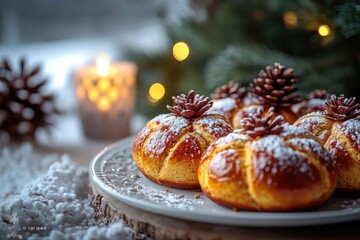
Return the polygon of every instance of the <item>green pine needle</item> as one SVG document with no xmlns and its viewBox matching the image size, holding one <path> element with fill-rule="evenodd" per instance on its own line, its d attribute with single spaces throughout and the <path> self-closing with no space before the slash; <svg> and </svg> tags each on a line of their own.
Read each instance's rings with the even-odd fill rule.
<svg viewBox="0 0 360 240">
<path fill-rule="evenodd" d="M 205 70 L 205 74 L 206 84 L 208 88 L 212 89 L 224 84 L 226 84 L 230 81 L 237 82 L 244 86 L 248 84 L 253 78 L 257 76 L 257 73 L 267 65 L 273 65 L 276 61 L 288 67 L 293 67 L 296 71 L 297 75 L 301 75 L 305 71 L 311 71 L 312 69 L 311 65 L 302 60 L 296 59 L 290 56 L 280 52 L 272 50 L 260 45 L 237 45 L 235 46 L 230 46 L 216 57 L 209 61 Z"/>
<path fill-rule="evenodd" d="M 345 37 L 349 38 L 354 36 L 360 33 L 360 3 L 357 1 L 349 1 L 342 4 L 338 7 L 338 13 L 336 16 L 334 21 L 336 25 L 341 31 L 343 33 Z"/>
</svg>

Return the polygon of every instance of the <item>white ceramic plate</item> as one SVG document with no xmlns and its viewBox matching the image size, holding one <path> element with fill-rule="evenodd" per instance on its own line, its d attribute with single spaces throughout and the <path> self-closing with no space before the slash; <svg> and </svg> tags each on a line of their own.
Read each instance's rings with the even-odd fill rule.
<svg viewBox="0 0 360 240">
<path fill-rule="evenodd" d="M 113 198 L 134 207 L 150 212 L 171 217 L 201 222 L 225 225 L 268 227 L 298 226 L 315 225 L 337 223 L 356 220 L 360 220 L 360 199 L 353 198 L 351 199 L 332 197 L 327 203 L 317 210 L 302 212 L 275 213 L 242 211 L 236 212 L 214 203 L 201 192 L 180 190 L 166 187 L 157 184 L 147 179 L 137 168 L 131 156 L 133 137 L 115 143 L 107 147 L 94 158 L 90 165 L 90 178 L 95 185 Z"/>
</svg>

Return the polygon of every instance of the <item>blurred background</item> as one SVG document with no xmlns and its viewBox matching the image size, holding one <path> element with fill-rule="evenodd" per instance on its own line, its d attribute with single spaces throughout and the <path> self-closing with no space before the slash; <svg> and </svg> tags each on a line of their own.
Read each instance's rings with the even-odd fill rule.
<svg viewBox="0 0 360 240">
<path fill-rule="evenodd" d="M 246 1 L 236 0 L 175 0 L 171 1 L 161 0 L 146 1 L 136 0 L 105 0 L 101 1 L 89 0 L 70 1 L 40 0 L 25 1 L 24 0 L 0 1 L 0 58 L 9 60 L 13 67 L 19 67 L 20 58 L 25 56 L 28 66 L 41 65 L 41 74 L 47 78 L 45 90 L 55 95 L 58 107 L 64 112 L 76 113 L 78 108 L 76 93 L 74 86 L 74 71 L 84 65 L 95 62 L 96 57 L 101 53 L 105 53 L 115 62 L 124 60 L 134 62 L 137 66 L 135 111 L 141 125 L 145 120 L 167 111 L 165 106 L 171 103 L 172 96 L 187 92 L 191 89 L 208 96 L 217 87 L 231 81 L 238 82 L 245 86 L 256 76 L 260 69 L 278 62 L 295 69 L 299 81 L 297 85 L 303 96 L 317 88 L 325 89 L 332 93 L 360 97 L 360 2 L 353 0 L 342 1 L 328 0 L 298 0 L 294 1 L 276 0 L 263 1 L 259 0 Z M 63 114 L 55 120 L 55 134 L 62 135 L 66 132 L 74 133 L 81 123 L 72 121 Z"/>
</svg>

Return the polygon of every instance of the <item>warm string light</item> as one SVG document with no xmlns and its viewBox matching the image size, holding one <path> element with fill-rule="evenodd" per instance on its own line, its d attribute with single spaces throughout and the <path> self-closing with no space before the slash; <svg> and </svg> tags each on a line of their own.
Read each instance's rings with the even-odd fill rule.
<svg viewBox="0 0 360 240">
<path fill-rule="evenodd" d="M 285 27 L 290 29 L 295 28 L 298 26 L 298 17 L 294 12 L 290 11 L 285 11 L 283 14 L 283 20 Z M 327 37 L 331 35 L 331 30 L 330 26 L 326 24 L 323 24 L 319 26 L 312 26 L 317 29 L 318 34 L 322 37 Z"/>
<path fill-rule="evenodd" d="M 165 87 L 160 83 L 153 83 L 149 89 L 149 93 L 148 98 L 151 103 L 156 103 L 162 99 L 165 94 Z"/>
<path fill-rule="evenodd" d="M 318 32 L 320 36 L 325 37 L 330 35 L 331 34 L 331 30 L 329 26 L 325 24 L 321 25 L 318 28 Z"/>
<path fill-rule="evenodd" d="M 173 54 L 174 58 L 178 61 L 183 61 L 189 56 L 190 50 L 188 45 L 184 42 L 177 42 L 173 47 Z"/>
<path fill-rule="evenodd" d="M 298 23 L 298 19 L 296 14 L 295 13 L 290 11 L 285 11 L 283 15 L 283 19 L 285 27 L 289 28 L 293 28 L 297 27 Z"/>
</svg>

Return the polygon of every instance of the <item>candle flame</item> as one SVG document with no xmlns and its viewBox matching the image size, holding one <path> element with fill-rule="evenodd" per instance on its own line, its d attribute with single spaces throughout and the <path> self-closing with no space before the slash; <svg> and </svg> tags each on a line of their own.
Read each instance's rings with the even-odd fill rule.
<svg viewBox="0 0 360 240">
<path fill-rule="evenodd" d="M 98 56 L 96 60 L 96 63 L 99 76 L 104 77 L 108 76 L 110 68 L 110 58 L 109 56 L 105 54 L 102 54 Z"/>
</svg>

